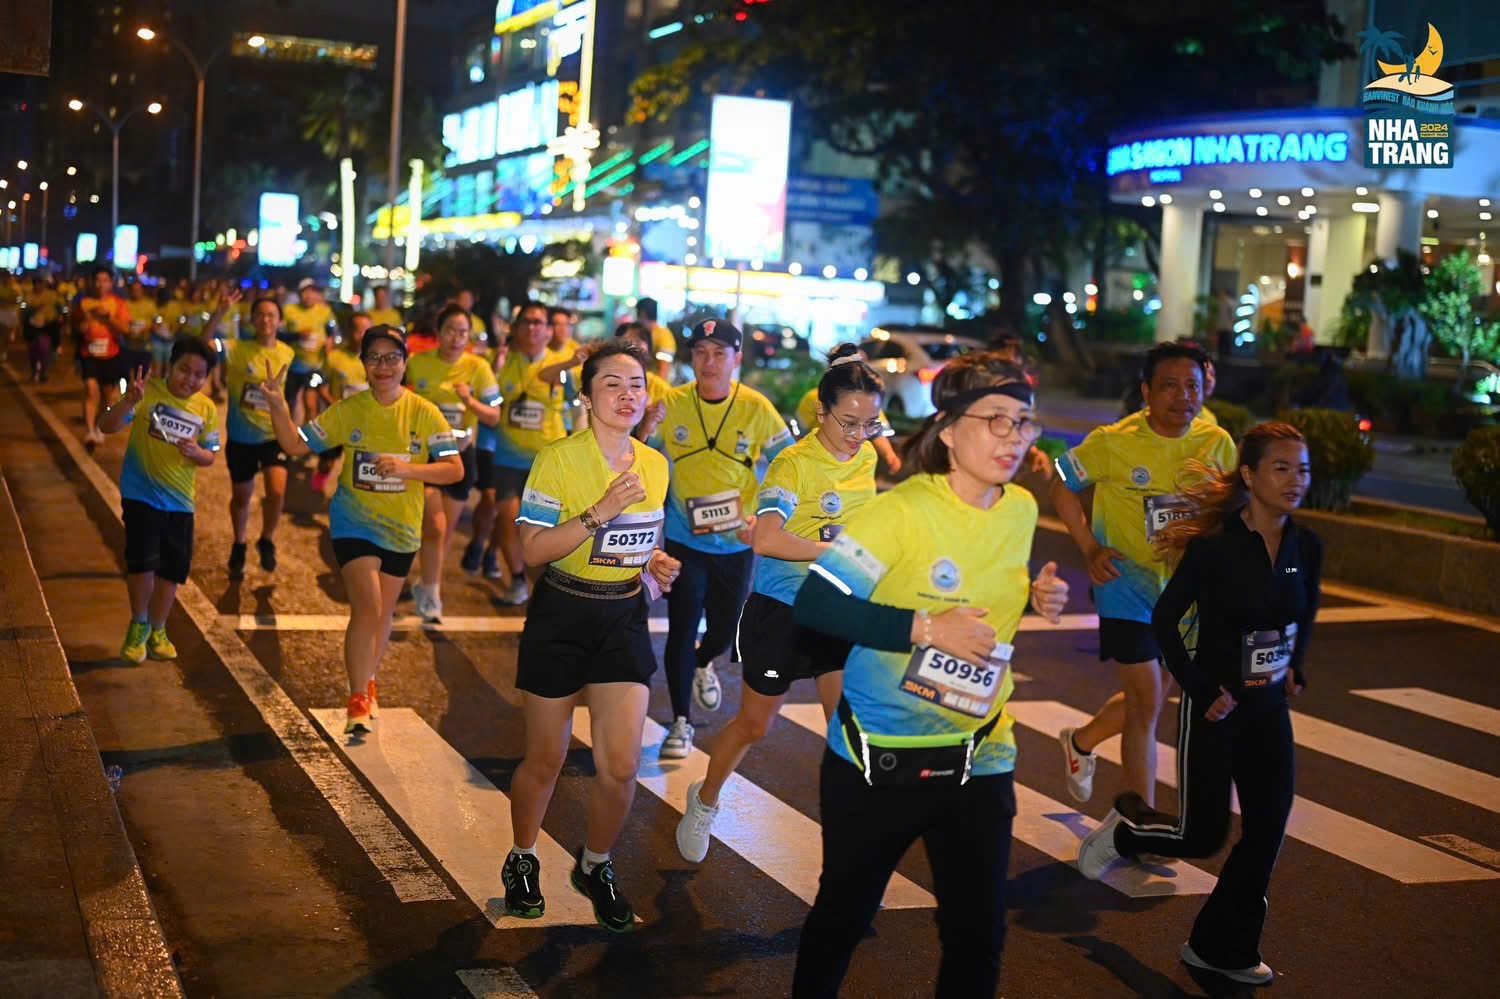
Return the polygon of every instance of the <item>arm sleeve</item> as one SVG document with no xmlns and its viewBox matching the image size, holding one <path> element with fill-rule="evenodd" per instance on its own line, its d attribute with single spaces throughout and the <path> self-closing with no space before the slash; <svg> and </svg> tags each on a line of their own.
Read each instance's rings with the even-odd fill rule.
<svg viewBox="0 0 1500 999">
<path fill-rule="evenodd" d="M 299 434 L 314 452 L 319 453 L 347 443 L 344 424 L 344 417 L 347 407 L 343 402 L 337 402 L 314 419 L 302 425 L 299 429 Z"/>
<path fill-rule="evenodd" d="M 1302 574 L 1307 596 L 1306 612 L 1298 622 L 1298 633 L 1292 656 L 1291 668 L 1297 683 L 1303 686 L 1307 683 L 1304 668 L 1305 654 L 1312 635 L 1319 605 L 1322 552 L 1321 539 L 1315 534 L 1306 531 L 1304 538 Z"/>
<path fill-rule="evenodd" d="M 500 393 L 498 383 L 493 372 L 487 364 L 480 363 L 475 369 L 475 375 L 472 385 L 476 398 L 482 403 L 489 406 L 497 406 L 500 401 Z"/>
<path fill-rule="evenodd" d="M 794 607 L 794 615 L 798 625 L 871 648 L 889 651 L 905 652 L 911 648 L 910 634 L 914 614 L 912 610 L 893 607 L 846 594 L 826 578 L 816 573 L 809 573 L 798 592 Z"/>
<path fill-rule="evenodd" d="M 421 408 L 416 420 L 418 437 L 424 442 L 429 462 L 460 453 L 451 427 L 434 404 L 426 403 Z"/>
<path fill-rule="evenodd" d="M 1108 448 L 1100 431 L 1096 430 L 1090 432 L 1079 445 L 1069 450 L 1054 463 L 1061 481 L 1072 492 L 1079 492 L 1106 479 L 1108 471 Z"/>
<path fill-rule="evenodd" d="M 780 452 L 794 442 L 787 424 L 771 403 L 767 400 L 762 403 L 761 419 L 759 428 L 762 435 L 761 456 L 768 462 L 773 461 Z"/>
<path fill-rule="evenodd" d="M 785 522 L 790 521 L 799 503 L 799 484 L 795 466 L 788 456 L 783 455 L 773 462 L 758 492 L 755 507 L 755 513 L 757 517 L 767 513 L 779 513 Z"/>
<path fill-rule="evenodd" d="M 1204 572 L 1202 546 L 1196 541 L 1189 543 L 1183 558 L 1154 607 L 1152 625 L 1167 668 L 1185 692 L 1200 704 L 1210 704 L 1217 695 L 1217 682 L 1200 669 L 1188 651 L 1179 630 L 1180 623 L 1190 607 L 1198 601 Z"/>
<path fill-rule="evenodd" d="M 554 527 L 574 515 L 567 511 L 564 498 L 564 470 L 556 454 L 543 451 L 532 465 L 523 493 L 517 522 L 547 528 Z"/>
</svg>

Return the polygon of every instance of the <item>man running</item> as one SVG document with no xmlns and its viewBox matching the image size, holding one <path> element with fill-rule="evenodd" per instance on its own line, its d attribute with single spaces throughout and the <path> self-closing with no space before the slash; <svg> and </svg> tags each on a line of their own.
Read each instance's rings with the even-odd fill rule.
<svg viewBox="0 0 1500 999">
<path fill-rule="evenodd" d="M 119 362 L 122 340 L 129 332 L 130 317 L 125 301 L 114 293 L 113 277 L 108 267 L 100 265 L 91 270 L 91 293 L 81 297 L 73 319 L 82 354 L 82 368 L 85 391 L 83 406 L 86 445 L 91 448 L 103 442 L 104 437 L 95 424 L 102 395 L 107 406 L 112 405 L 118 394 L 118 383 L 124 376 Z"/>
<path fill-rule="evenodd" d="M 381 285 L 374 287 L 372 292 L 373 300 L 373 307 L 369 309 L 367 313 L 372 325 L 387 325 L 398 328 L 404 326 L 403 317 L 400 311 L 392 306 L 389 286 Z"/>
<path fill-rule="evenodd" d="M 1060 732 L 1069 792 L 1080 803 L 1090 799 L 1095 765 L 1094 749 L 1105 740 L 1119 734 L 1126 787 L 1154 806 L 1157 748 L 1156 725 L 1165 690 L 1160 650 L 1151 628 L 1152 610 L 1171 572 L 1153 548 L 1154 534 L 1188 512 L 1180 491 L 1194 479 L 1193 462 L 1215 469 L 1231 468 L 1236 458 L 1235 441 L 1221 428 L 1197 419 L 1202 408 L 1207 357 L 1197 346 L 1163 342 L 1146 354 L 1141 387 L 1147 408 L 1094 431 L 1058 461 L 1050 492 L 1056 510 L 1086 560 L 1099 616 L 1100 659 L 1117 661 L 1122 687 L 1086 725 Z M 1092 526 L 1076 493 L 1093 486 Z"/>
<path fill-rule="evenodd" d="M 676 341 L 671 331 L 658 323 L 658 303 L 654 298 L 644 297 L 637 302 L 637 321 L 648 330 L 652 346 L 656 374 L 667 381 L 671 381 L 672 366 L 675 361 L 677 348 Z"/>
</svg>

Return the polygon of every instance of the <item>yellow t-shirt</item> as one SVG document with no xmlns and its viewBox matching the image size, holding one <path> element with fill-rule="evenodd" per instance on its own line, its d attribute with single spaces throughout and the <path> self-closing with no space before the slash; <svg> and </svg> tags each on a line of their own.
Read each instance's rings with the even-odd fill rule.
<svg viewBox="0 0 1500 999">
<path fill-rule="evenodd" d="M 844 525 L 876 495 L 876 457 L 873 447 L 863 443 L 853 457 L 845 461 L 834 456 L 816 436 L 808 436 L 783 450 L 771 463 L 756 499 L 756 517 L 774 513 L 782 515 L 784 531 L 812 541 L 832 542 Z M 756 561 L 753 591 L 792 605 L 811 562 L 787 561 L 762 554 Z"/>
<path fill-rule="evenodd" d="M 986 608 L 985 622 L 996 629 L 997 649 L 986 663 L 967 663 L 923 645 L 904 652 L 882 651 L 855 644 L 846 661 L 842 688 L 862 731 L 872 735 L 927 736 L 974 731 L 998 715 L 998 724 L 973 755 L 974 775 L 1013 771 L 1016 753 L 1012 718 L 1004 709 L 1014 689 L 1010 647 L 1029 596 L 1028 564 L 1037 517 L 1036 501 L 1026 489 L 1008 485 L 994 505 L 984 511 L 965 502 L 954 493 L 945 475 L 918 474 L 871 500 L 849 523 L 811 570 L 855 597 L 890 606 L 939 614 L 957 606 Z M 856 761 L 836 715 L 828 729 L 829 748 L 848 761 Z"/>
<path fill-rule="evenodd" d="M 409 360 L 406 372 L 406 381 L 417 393 L 435 404 L 453 429 L 461 446 L 466 446 L 478 425 L 478 416 L 464 404 L 455 390 L 454 385 L 466 383 L 470 386 L 473 397 L 487 405 L 494 406 L 500 398 L 498 385 L 492 370 L 482 357 L 465 351 L 453 362 L 444 361 L 436 349 L 416 354 Z"/>
<path fill-rule="evenodd" d="M 563 386 L 545 383 L 537 376 L 540 369 L 559 360 L 560 356 L 546 348 L 538 359 L 530 360 L 519 350 L 511 350 L 497 376 L 502 409 L 499 430 L 495 440 L 495 463 L 510 468 L 529 469 L 538 452 L 546 445 L 567 435 L 562 414 L 566 401 Z"/>
<path fill-rule="evenodd" d="M 1191 483 L 1186 465 L 1194 460 L 1218 469 L 1232 468 L 1237 458 L 1235 443 L 1222 428 L 1196 419 L 1181 438 L 1165 438 L 1151 429 L 1144 410 L 1090 432 L 1078 446 L 1065 453 L 1055 464 L 1064 484 L 1075 493 L 1094 485 L 1092 532 L 1101 544 L 1120 551 L 1125 561 L 1115 561 L 1121 576 L 1093 589 L 1099 616 L 1149 623 L 1153 607 L 1170 575 L 1170 568 L 1155 552 L 1151 543 L 1156 531 L 1190 512 L 1179 491 Z"/>
<path fill-rule="evenodd" d="M 335 401 L 340 400 L 369 389 L 365 367 L 358 354 L 342 348 L 328 350 L 326 358 L 326 367 L 328 372 L 330 393 Z"/>
<path fill-rule="evenodd" d="M 816 387 L 807 392 L 798 403 L 795 416 L 800 433 L 804 436 L 812 436 L 817 431 L 817 391 Z M 881 436 L 889 437 L 894 435 L 894 431 L 884 410 L 882 408 L 877 415 L 882 427 Z"/>
<path fill-rule="evenodd" d="M 328 324 L 333 321 L 332 309 L 325 303 L 319 303 L 310 308 L 304 307 L 298 302 L 287 306 L 284 311 L 284 325 L 287 332 L 296 336 L 296 361 L 300 370 L 317 369 L 321 367 L 328 333 Z"/>
<path fill-rule="evenodd" d="M 28 309 L 28 322 L 37 326 L 57 322 L 60 317 L 61 309 L 64 299 L 60 293 L 50 288 L 44 288 L 40 293 L 29 289 L 25 290 L 22 297 Z"/>
<path fill-rule="evenodd" d="M 139 299 L 126 299 L 126 306 L 130 319 L 126 341 L 134 349 L 148 349 L 153 326 L 159 312 L 156 302 L 148 297 Z"/>
<path fill-rule="evenodd" d="M 157 509 L 175 512 L 191 512 L 195 509 L 197 465 L 183 456 L 176 446 L 180 440 L 191 439 L 206 449 L 218 451 L 217 408 L 207 396 L 197 392 L 190 398 L 181 398 L 172 394 L 165 379 L 155 378 L 147 383 L 144 396 L 131 413 L 131 425 L 120 476 L 121 498 L 142 502 Z"/>
<path fill-rule="evenodd" d="M 388 325 L 399 328 L 404 326 L 404 321 L 399 310 L 393 307 L 386 309 L 371 309 L 367 311 L 373 325 Z"/>
<path fill-rule="evenodd" d="M 1197 418 L 1202 420 L 1214 426 L 1220 426 L 1219 420 L 1217 416 L 1206 404 L 1201 410 Z"/>
<path fill-rule="evenodd" d="M 301 428 L 302 436 L 316 452 L 340 446 L 347 448 L 339 482 L 329 508 L 331 538 L 360 538 L 391 552 L 413 553 L 420 547 L 424 504 L 424 484 L 418 480 L 382 477 L 376 470 L 376 459 L 389 453 L 402 461 L 422 463 L 458 453 L 451 430 L 436 406 L 405 389 L 391 405 L 381 405 L 368 390 L 339 401 Z"/>
<path fill-rule="evenodd" d="M 653 371 L 646 371 L 647 405 L 652 405 L 664 401 L 672 387 L 669 382 L 662 378 Z"/>
<path fill-rule="evenodd" d="M 260 444 L 275 438 L 267 402 L 259 386 L 267 377 L 267 364 L 274 375 L 293 361 L 293 350 L 289 345 L 277 341 L 266 347 L 254 340 L 235 340 L 229 342 L 226 369 L 228 396 L 228 409 L 226 422 L 228 441 L 239 444 Z"/>
<path fill-rule="evenodd" d="M 662 439 L 661 448 L 673 465 L 666 517 L 666 538 L 709 553 L 733 553 L 749 547 L 737 539 L 735 532 L 745 525 L 744 515 L 752 510 L 760 476 L 756 464 L 763 456 L 768 462 L 792 442 L 789 429 L 768 399 L 757 391 L 736 381 L 725 398 L 713 403 L 702 401 L 695 382 L 672 388 L 666 396 L 666 416 L 657 432 Z"/>
<path fill-rule="evenodd" d="M 650 331 L 654 360 L 661 361 L 674 362 L 676 358 L 677 347 L 675 338 L 667 327 L 660 325 L 653 325 Z"/>
<path fill-rule="evenodd" d="M 641 442 L 632 440 L 634 458 L 630 470 L 639 477 L 647 498 L 628 507 L 563 558 L 551 563 L 562 571 L 578 577 L 605 582 L 620 582 L 637 576 L 661 541 L 665 499 L 669 475 L 667 463 L 660 453 Z M 517 522 L 551 528 L 576 516 L 598 501 L 618 474 L 611 469 L 591 431 L 584 431 L 546 445 L 538 454 L 529 474 Z"/>
</svg>

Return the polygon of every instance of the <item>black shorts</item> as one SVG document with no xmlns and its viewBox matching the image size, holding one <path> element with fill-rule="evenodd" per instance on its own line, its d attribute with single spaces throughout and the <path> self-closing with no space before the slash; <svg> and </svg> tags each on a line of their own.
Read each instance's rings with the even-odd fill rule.
<svg viewBox="0 0 1500 999">
<path fill-rule="evenodd" d="M 498 499 L 519 498 L 523 495 L 526 483 L 530 473 L 530 469 L 520 469 L 496 463 L 494 467 L 494 486 Z"/>
<path fill-rule="evenodd" d="M 584 598 L 555 588 L 544 575 L 537 584 L 531 596 L 519 645 L 516 688 L 541 697 L 560 698 L 571 696 L 590 683 L 631 682 L 648 685 L 657 666 L 648 628 L 645 590 L 628 597 L 609 599 Z"/>
<path fill-rule="evenodd" d="M 279 443 L 273 440 L 255 444 L 242 443 L 230 440 L 225 447 L 226 461 L 232 483 L 241 483 L 253 480 L 263 469 L 275 466 L 286 467 L 289 463 L 289 458 L 281 449 Z"/>
<path fill-rule="evenodd" d="M 482 491 L 495 489 L 496 469 L 494 458 L 494 451 L 481 449 L 476 446 L 474 449 L 476 453 L 476 478 L 475 485 Z"/>
<path fill-rule="evenodd" d="M 288 369 L 284 389 L 284 393 L 289 404 L 292 404 L 303 391 L 309 388 L 313 375 L 318 373 L 314 368 L 302 371 L 296 371 Z"/>
<path fill-rule="evenodd" d="M 1162 655 L 1150 623 L 1115 618 L 1101 617 L 1099 623 L 1099 660 L 1114 660 L 1122 664 L 1135 664 L 1158 661 Z"/>
<path fill-rule="evenodd" d="M 81 378 L 86 381 L 93 380 L 102 386 L 111 385 L 119 381 L 123 368 L 122 359 L 123 355 L 118 354 L 111 358 L 103 358 L 84 356 L 80 359 Z"/>
<path fill-rule="evenodd" d="M 153 356 L 149 347 L 143 349 L 123 348 L 116 359 L 119 363 L 118 369 L 120 376 L 128 378 L 136 372 L 142 370 L 149 374 L 152 370 Z"/>
<path fill-rule="evenodd" d="M 769 596 L 752 592 L 745 602 L 738 625 L 733 658 L 743 664 L 743 681 L 754 691 L 768 697 L 777 697 L 786 694 L 794 680 L 813 678 L 842 669 L 853 643 L 800 626 L 795 620 L 792 607 Z"/>
<path fill-rule="evenodd" d="M 467 501 L 476 483 L 477 477 L 477 464 L 476 449 L 473 445 L 460 452 L 463 468 L 463 477 L 454 483 L 438 487 L 446 497 L 462 502 Z"/>
<path fill-rule="evenodd" d="M 194 534 L 194 516 L 193 512 L 165 511 L 138 500 L 122 499 L 122 517 L 125 530 L 125 563 L 128 574 L 154 573 L 160 578 L 180 584 L 187 582 L 190 568 Z"/>
<path fill-rule="evenodd" d="M 404 579 L 408 575 L 417 552 L 403 553 L 391 551 L 362 538 L 332 538 L 332 546 L 336 562 L 341 568 L 355 559 L 363 557 L 377 557 L 380 561 L 380 573 Z"/>
</svg>

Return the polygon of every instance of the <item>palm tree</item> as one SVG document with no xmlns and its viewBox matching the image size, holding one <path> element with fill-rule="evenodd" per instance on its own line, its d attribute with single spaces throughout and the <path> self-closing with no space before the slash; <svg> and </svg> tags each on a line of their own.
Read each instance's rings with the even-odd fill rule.
<svg viewBox="0 0 1500 999">
<path fill-rule="evenodd" d="M 1381 59 L 1401 58 L 1405 55 L 1399 44 L 1404 38 L 1402 34 L 1395 32 L 1382 32 L 1372 25 L 1356 34 L 1361 43 L 1359 52 L 1363 60 L 1365 84 L 1378 78 L 1376 62 Z"/>
</svg>

